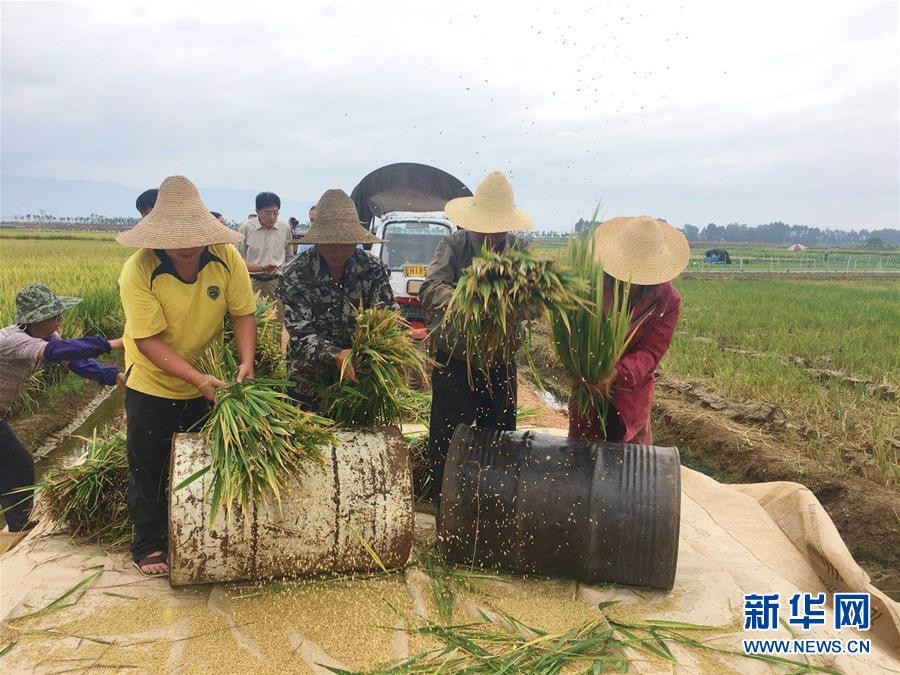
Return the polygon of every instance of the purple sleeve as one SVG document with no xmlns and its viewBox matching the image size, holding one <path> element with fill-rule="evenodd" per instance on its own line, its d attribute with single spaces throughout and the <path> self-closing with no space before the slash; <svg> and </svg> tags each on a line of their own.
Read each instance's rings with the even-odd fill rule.
<svg viewBox="0 0 900 675">
<path fill-rule="evenodd" d="M 109 341 L 103 337 L 83 337 L 76 339 L 52 339 L 48 341 L 43 354 L 43 360 L 56 363 L 81 359 L 90 359 L 110 351 Z"/>
<path fill-rule="evenodd" d="M 116 380 L 119 370 L 116 366 L 107 366 L 93 359 L 77 359 L 68 361 L 68 369 L 72 372 L 79 376 L 96 382 L 102 385 L 108 386 L 112 386 L 116 385 Z"/>
</svg>

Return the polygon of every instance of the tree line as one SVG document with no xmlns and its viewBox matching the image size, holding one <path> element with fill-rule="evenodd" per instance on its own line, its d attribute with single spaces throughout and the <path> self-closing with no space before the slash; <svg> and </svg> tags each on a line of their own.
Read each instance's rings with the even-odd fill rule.
<svg viewBox="0 0 900 675">
<path fill-rule="evenodd" d="M 881 246 L 900 245 L 900 229 L 890 228 L 850 230 L 848 231 L 798 225 L 789 225 L 779 221 L 753 226 L 744 224 L 732 223 L 725 225 L 710 223 L 701 228 L 691 224 L 686 224 L 680 228 L 689 242 L 757 243 L 761 244 L 784 245 L 798 243 L 808 246 L 840 246 L 857 245 L 877 248 Z M 534 231 L 529 234 L 534 238 L 567 239 L 568 235 L 553 231 Z M 580 218 L 574 227 L 575 231 L 581 231 L 591 225 L 590 219 Z"/>
<path fill-rule="evenodd" d="M 806 246 L 827 245 L 837 246 L 850 245 L 869 245 L 879 241 L 884 244 L 900 244 L 900 229 L 886 228 L 870 230 L 866 229 L 845 231 L 800 225 L 789 225 L 780 221 L 754 226 L 744 224 L 732 223 L 723 226 L 711 222 L 702 228 L 686 223 L 681 229 L 689 241 L 774 244 L 778 245 L 798 243 Z"/>
<path fill-rule="evenodd" d="M 681 229 L 689 242 L 757 243 L 762 244 L 784 245 L 798 243 L 808 246 L 824 245 L 837 246 L 858 245 L 876 248 L 892 245 L 900 245 L 900 229 L 891 228 L 851 230 L 846 231 L 799 225 L 790 225 L 778 221 L 754 226 L 735 223 L 724 225 L 710 223 L 702 228 L 686 223 Z M 18 215 L 11 222 L 48 227 L 97 228 L 120 228 L 134 226 L 140 219 L 136 217 L 110 217 L 93 213 L 88 216 L 58 216 L 41 212 L 34 214 Z M 568 234 L 553 230 L 541 230 L 529 232 L 529 238 L 567 240 Z M 590 225 L 590 220 L 581 217 L 573 228 L 579 232 Z"/>
</svg>

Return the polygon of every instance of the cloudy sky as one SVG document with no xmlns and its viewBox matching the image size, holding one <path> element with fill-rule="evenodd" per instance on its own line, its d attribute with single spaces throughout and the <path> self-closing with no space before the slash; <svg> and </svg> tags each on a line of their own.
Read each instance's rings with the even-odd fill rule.
<svg viewBox="0 0 900 675">
<path fill-rule="evenodd" d="M 136 187 L 158 184 L 165 175 L 183 173 L 202 186 L 274 191 L 298 200 L 314 200 L 329 186 L 349 190 L 370 170 L 394 161 L 416 161 L 443 167 L 474 187 L 488 171 L 500 168 L 512 178 L 518 204 L 534 215 L 539 227 L 566 227 L 600 201 L 604 217 L 648 213 L 678 224 L 785 222 L 841 228 L 897 226 L 900 219 L 900 85 L 898 81 L 898 2 L 568 2 L 558 10 L 549 2 L 380 2 L 295 3 L 285 6 L 264 3 L 2 3 L 2 166 L 3 174 L 115 182 Z"/>
</svg>

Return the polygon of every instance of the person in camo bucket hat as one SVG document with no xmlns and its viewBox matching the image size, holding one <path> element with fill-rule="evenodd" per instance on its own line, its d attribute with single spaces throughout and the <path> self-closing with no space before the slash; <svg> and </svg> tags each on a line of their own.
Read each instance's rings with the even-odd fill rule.
<svg viewBox="0 0 900 675">
<path fill-rule="evenodd" d="M 44 284 L 32 284 L 22 289 L 16 296 L 15 323 L 0 329 L 0 500 L 10 532 L 20 532 L 31 528 L 32 497 L 15 491 L 35 482 L 34 463 L 31 455 L 18 439 L 7 421 L 10 411 L 23 385 L 45 362 L 65 364 L 69 370 L 80 376 L 107 386 L 124 385 L 124 377 L 117 367 L 96 362 L 95 357 L 122 346 L 121 338 L 108 340 L 104 337 L 84 337 L 76 339 L 61 339 L 58 333 L 63 313 L 81 302 L 80 298 L 58 295 Z"/>
<path fill-rule="evenodd" d="M 16 314 L 15 321 L 19 324 L 25 324 L 36 323 L 60 315 L 66 310 L 75 306 L 81 302 L 82 298 L 67 296 L 60 296 L 56 294 L 48 287 L 42 284 L 32 284 L 21 290 L 16 297 Z"/>
</svg>

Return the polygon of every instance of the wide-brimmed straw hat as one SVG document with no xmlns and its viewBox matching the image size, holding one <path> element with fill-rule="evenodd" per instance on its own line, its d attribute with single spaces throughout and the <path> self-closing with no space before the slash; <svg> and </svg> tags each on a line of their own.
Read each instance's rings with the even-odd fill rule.
<svg viewBox="0 0 900 675">
<path fill-rule="evenodd" d="M 184 176 L 170 176 L 165 179 L 160 186 L 156 203 L 151 212 L 129 230 L 119 233 L 115 240 L 122 244 L 144 248 L 163 249 L 189 248 L 224 243 L 235 244 L 243 240 L 243 235 L 222 224 L 204 204 L 195 185 Z"/>
<path fill-rule="evenodd" d="M 15 323 L 21 324 L 37 323 L 57 316 L 81 302 L 81 298 L 69 296 L 60 296 L 56 294 L 48 287 L 42 284 L 32 284 L 22 289 L 17 295 L 15 301 L 16 306 Z"/>
<path fill-rule="evenodd" d="M 688 242 L 682 233 L 667 223 L 649 216 L 619 217 L 605 221 L 599 225 L 594 234 L 596 238 L 595 254 L 602 263 L 605 272 L 614 278 L 640 285 L 654 285 L 670 281 L 679 275 L 687 266 L 690 256 L 690 250 Z"/>
<path fill-rule="evenodd" d="M 329 189 L 322 196 L 316 206 L 316 220 L 302 238 L 302 243 L 306 245 L 317 244 L 365 244 L 384 243 L 384 240 L 377 238 L 365 229 L 360 223 L 358 213 L 355 205 L 351 198 L 341 189 Z"/>
<path fill-rule="evenodd" d="M 480 183 L 472 197 L 461 197 L 449 201 L 444 208 L 448 218 L 461 228 L 475 232 L 488 234 L 529 230 L 533 228 L 533 221 L 529 215 L 515 206 L 512 187 L 504 174 L 496 171 L 491 173 Z"/>
</svg>

